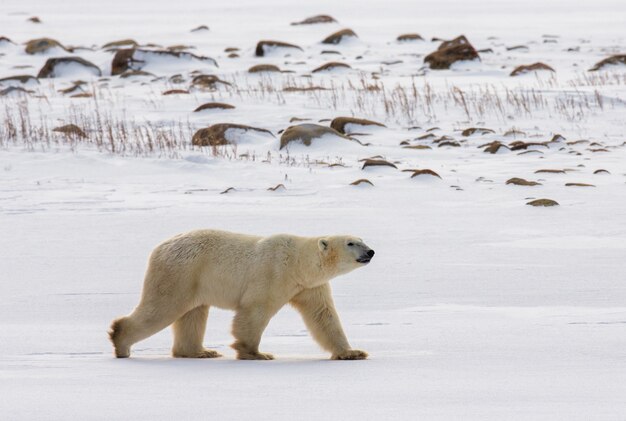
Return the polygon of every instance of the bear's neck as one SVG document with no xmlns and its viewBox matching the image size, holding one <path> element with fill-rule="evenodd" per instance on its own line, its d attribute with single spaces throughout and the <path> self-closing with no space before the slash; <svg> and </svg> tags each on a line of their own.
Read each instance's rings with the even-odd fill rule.
<svg viewBox="0 0 626 421">
<path fill-rule="evenodd" d="M 328 282 L 333 278 L 337 276 L 337 262 L 333 255 L 324 258 L 320 252 L 318 242 L 319 238 L 308 239 L 301 247 L 303 248 L 297 254 L 300 258 L 298 264 L 301 277 L 301 286 L 308 288 L 312 288 L 320 286 Z M 310 256 L 316 256 L 312 260 Z"/>
</svg>

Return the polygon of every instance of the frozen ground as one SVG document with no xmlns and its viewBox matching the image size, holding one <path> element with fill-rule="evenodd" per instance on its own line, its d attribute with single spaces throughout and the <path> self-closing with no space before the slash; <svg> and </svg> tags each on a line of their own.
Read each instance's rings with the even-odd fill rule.
<svg viewBox="0 0 626 421">
<path fill-rule="evenodd" d="M 67 44 L 91 47 L 76 52 L 102 68 L 104 80 L 80 74 L 28 84 L 33 93 L 0 96 L 0 418 L 10 420 L 125 419 L 429 419 L 626 420 L 626 170 L 626 66 L 597 74 L 585 70 L 610 54 L 624 53 L 626 8 L 622 2 L 386 2 L 320 2 L 304 5 L 283 0 L 271 2 L 195 2 L 191 7 L 164 2 L 2 2 L 0 30 L 17 44 L 0 46 L 0 77 L 36 73 L 50 55 L 28 56 L 20 43 L 46 35 Z M 348 232 L 361 237 L 378 252 L 370 265 L 332 282 L 335 298 L 350 344 L 371 353 L 369 361 L 333 362 L 313 342 L 296 312 L 287 307 L 270 322 L 260 348 L 277 356 L 275 361 L 236 361 L 230 347 L 230 312 L 212 308 L 204 343 L 226 355 L 219 360 L 176 360 L 169 357 L 171 335 L 168 329 L 136 345 L 131 360 L 115 360 L 105 333 L 112 318 L 129 312 L 138 301 L 146 258 L 154 245 L 173 234 L 203 226 L 264 235 L 281 232 L 311 235 Z M 194 53 L 213 57 L 220 65 L 199 68 L 233 84 L 208 91 L 189 88 L 190 73 L 198 64 L 174 61 L 152 63 L 148 70 L 163 79 L 109 77 L 112 54 L 98 47 L 124 37 L 164 45 L 195 45 Z M 358 139 L 371 146 L 325 139 L 309 148 L 299 144 L 279 151 L 277 138 L 292 117 L 323 119 L 349 114 L 384 122 L 388 128 L 364 128 Z M 97 113 L 105 120 L 168 131 L 181 142 L 149 151 L 131 145 L 98 143 Z M 493 48 L 479 63 L 464 63 L 444 72 L 422 69 L 423 56 L 438 47 L 431 37 L 448 39 L 464 33 L 477 48 Z M 203 151 L 188 145 L 192 131 L 220 121 L 268 128 L 276 135 L 244 135 L 238 145 Z M 558 132 L 566 140 L 528 148 L 534 153 L 486 153 L 477 147 L 495 140 L 546 142 Z M 305 49 L 295 57 L 253 57 L 255 43 L 264 38 L 296 43 Z M 353 28 L 360 38 L 346 46 L 321 46 L 320 39 L 343 27 Z M 90 138 L 80 144 L 48 131 L 67 122 L 85 127 Z M 540 61 L 553 66 L 557 73 L 508 77 L 513 67 Z M 73 98 L 58 92 L 77 78 L 84 79 L 95 98 Z M 319 65 L 332 60 L 347 62 L 353 70 L 301 78 Z M 332 14 L 341 23 L 303 27 L 288 24 L 318 13 Z M 249 76 L 245 70 L 259 63 L 272 63 L 294 73 Z M 381 154 L 399 168 L 362 169 L 359 159 Z M 234 104 L 234 110 L 191 113 L 197 105 L 214 100 Z M 7 135 L 7 121 L 20 122 L 20 115 L 29 117 L 25 137 Z M 283 92 L 284 87 L 310 84 L 334 88 L 312 94 Z M 416 139 L 429 133 L 451 136 L 460 147 L 440 147 L 429 138 Z M 418 32 L 428 41 L 399 45 L 394 37 L 405 32 Z M 414 83 L 419 94 L 406 113 L 397 86 L 410 92 Z M 537 208 L 525 205 L 532 197 L 558 200 L 559 207 Z M 465 137 L 459 132 L 466 127 L 489 127 L 496 133 Z M 410 168 L 433 169 L 441 178 L 408 177 Z M 542 182 L 534 187 L 505 185 L 512 176 Z M 398 144 L 405 139 L 432 149 L 404 149 Z M 190 89 L 189 95 L 161 96 L 166 89 Z M 381 84 L 379 90 L 353 89 L 349 84 Z M 228 59 L 225 47 L 240 47 L 240 58 Z M 350 186 L 358 178 L 368 178 L 375 186 Z M 340 50 L 340 56 L 321 57 L 323 49 Z M 468 112 L 454 93 L 460 90 L 469 103 Z M 211 27 L 206 33 L 189 32 L 202 23 Z M 174 84 L 168 77 L 179 72 L 184 81 Z M 562 169 L 566 173 L 534 173 L 541 169 Z M 592 183 L 595 187 L 565 187 L 571 183 Z M 398 108 L 384 108 L 384 97 Z M 25 21 L 39 15 L 41 25 Z M 503 136 L 511 128 L 524 134 Z M 285 190 L 267 191 L 281 182 Z M 528 49 L 505 49 L 523 43 Z"/>
</svg>

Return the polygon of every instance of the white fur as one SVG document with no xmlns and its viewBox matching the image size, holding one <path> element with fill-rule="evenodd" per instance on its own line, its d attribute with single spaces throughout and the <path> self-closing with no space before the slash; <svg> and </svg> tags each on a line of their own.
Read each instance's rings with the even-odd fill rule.
<svg viewBox="0 0 626 421">
<path fill-rule="evenodd" d="M 140 303 L 131 315 L 114 321 L 109 332 L 117 357 L 128 357 L 133 344 L 152 335 L 173 323 L 174 337 L 173 355 L 177 357 L 220 357 L 217 352 L 205 349 L 202 345 L 209 307 L 213 306 L 236 311 L 232 332 L 236 340 L 232 346 L 240 359 L 273 359 L 270 354 L 259 353 L 258 348 L 262 333 L 272 317 L 288 302 L 300 311 L 309 330 L 320 345 L 331 353 L 333 359 L 360 359 L 368 357 L 365 352 L 351 349 L 342 328 L 334 306 L 328 281 L 333 278 L 365 265 L 356 261 L 372 251 L 359 239 L 351 236 L 301 237 L 283 234 L 266 237 L 260 237 L 214 230 L 198 230 L 176 236 L 158 245 L 151 254 Z"/>
</svg>

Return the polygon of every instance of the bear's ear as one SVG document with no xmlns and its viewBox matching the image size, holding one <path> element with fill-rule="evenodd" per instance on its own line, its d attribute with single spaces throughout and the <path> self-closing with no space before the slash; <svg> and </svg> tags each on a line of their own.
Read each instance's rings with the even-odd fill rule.
<svg viewBox="0 0 626 421">
<path fill-rule="evenodd" d="M 328 249 L 329 245 L 329 244 L 327 240 L 322 238 L 318 242 L 318 246 L 320 250 L 321 251 L 325 251 Z"/>
</svg>

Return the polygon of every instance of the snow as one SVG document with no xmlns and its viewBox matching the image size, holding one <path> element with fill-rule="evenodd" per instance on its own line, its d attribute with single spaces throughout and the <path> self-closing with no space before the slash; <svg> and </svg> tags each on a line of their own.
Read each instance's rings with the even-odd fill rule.
<svg viewBox="0 0 626 421">
<path fill-rule="evenodd" d="M 19 123 L 18 110 L 27 111 L 33 127 L 74 123 L 85 128 L 91 140 L 71 142 L 56 134 L 49 143 L 34 136 L 0 143 L 0 412 L 6 420 L 127 419 L 320 419 L 621 420 L 626 416 L 626 265 L 625 66 L 594 74 L 585 70 L 625 45 L 623 1 L 569 2 L 394 1 L 381 8 L 377 2 L 195 2 L 184 7 L 163 1 L 47 2 L 5 0 L 0 15 L 0 27 L 17 45 L 0 45 L 0 77 L 37 73 L 50 54 L 27 56 L 21 43 L 36 37 L 53 37 L 65 45 L 99 46 L 124 37 L 162 45 L 188 44 L 193 54 L 215 58 L 220 68 L 196 60 L 157 58 L 144 69 L 158 76 L 124 79 L 109 76 L 112 54 L 97 48 L 73 53 L 99 66 L 108 81 L 88 77 L 84 92 L 96 92 L 98 99 L 73 99 L 61 93 L 75 78 L 64 77 L 28 84 L 35 94 L 0 97 L 0 139 L 8 117 Z M 377 251 L 370 265 L 332 281 L 336 304 L 351 345 L 371 354 L 366 361 L 331 361 L 309 336 L 298 314 L 287 306 L 269 323 L 260 348 L 277 356 L 275 361 L 238 361 L 229 347 L 231 312 L 212 308 L 204 343 L 225 356 L 214 360 L 171 359 L 169 328 L 134 346 L 132 359 L 115 360 L 106 332 L 112 319 L 131 311 L 138 301 L 147 257 L 157 243 L 182 231 L 207 227 L 261 235 L 285 232 L 303 235 L 354 233 Z M 202 150 L 185 145 L 147 151 L 96 143 L 95 112 L 105 119 L 178 133 L 189 143 L 193 131 L 211 124 L 229 122 L 272 130 L 276 138 L 261 132 L 229 130 L 238 145 Z M 288 127 L 291 116 L 318 120 L 351 115 L 384 123 L 388 128 L 359 126 L 357 138 L 369 147 L 329 136 L 279 150 L 279 131 Z M 449 39 L 464 33 L 476 48 L 493 48 L 496 52 L 440 72 L 422 69 L 423 56 L 437 48 L 431 37 Z M 477 147 L 495 141 L 545 142 L 558 132 L 567 139 L 521 156 L 515 150 L 491 155 Z M 161 96 L 168 89 L 188 89 L 193 69 L 214 74 L 236 86 L 208 91 L 193 89 L 189 95 Z M 281 40 L 301 46 L 305 52 L 288 49 L 261 59 L 253 56 L 257 40 Z M 515 78 L 507 76 L 515 66 L 543 61 L 557 70 Z M 353 28 L 360 40 L 338 45 L 319 44 L 328 35 L 342 28 Z M 352 66 L 353 70 L 300 76 L 335 58 Z M 324 12 L 341 23 L 294 27 L 288 24 Z M 249 66 L 268 63 L 296 73 L 247 75 Z M 429 133 L 454 137 L 461 147 L 439 147 L 429 139 L 415 139 Z M 378 155 L 399 166 L 361 169 L 361 159 Z M 398 85 L 411 92 L 413 84 L 421 96 L 404 112 Z M 236 109 L 192 112 L 198 105 L 212 101 L 231 103 Z M 398 44 L 394 38 L 407 32 L 418 32 L 428 41 Z M 535 208 L 525 204 L 536 197 L 558 200 L 559 207 Z M 282 92 L 284 86 L 336 87 L 330 91 Z M 413 177 L 402 169 L 432 169 L 442 177 Z M 485 126 L 496 132 L 462 137 L 460 129 Z M 505 185 L 514 176 L 543 183 L 533 187 Z M 349 89 L 348 80 L 355 86 L 383 84 L 383 91 Z M 431 146 L 430 150 L 402 149 L 403 141 Z M 228 59 L 225 47 L 240 47 L 240 59 Z M 174 72 L 183 74 L 184 85 L 168 81 Z M 569 169 L 561 174 L 534 173 L 541 169 Z M 591 183 L 596 187 L 564 187 L 569 182 Z M 526 134 L 508 138 L 502 134 L 514 128 Z M 375 187 L 349 183 L 367 177 Z M 544 43 L 545 35 L 558 35 L 557 43 Z M 342 55 L 320 55 L 321 50 L 338 50 Z M 189 32 L 204 23 L 210 31 Z M 529 50 L 505 50 L 523 43 Z M 404 62 L 388 67 L 380 62 L 399 60 Z M 36 14 L 43 24 L 26 22 Z M 397 108 L 384 109 L 386 98 Z"/>
</svg>

